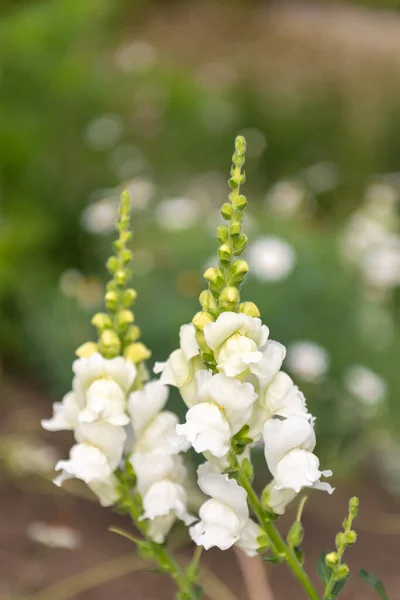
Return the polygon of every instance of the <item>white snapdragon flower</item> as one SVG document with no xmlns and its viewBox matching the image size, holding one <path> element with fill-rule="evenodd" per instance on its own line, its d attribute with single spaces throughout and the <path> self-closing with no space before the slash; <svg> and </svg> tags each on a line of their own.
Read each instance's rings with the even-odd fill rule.
<svg viewBox="0 0 400 600">
<path fill-rule="evenodd" d="M 116 382 L 110 379 L 101 378 L 94 381 L 87 390 L 86 397 L 86 405 L 77 418 L 80 423 L 90 423 L 98 420 L 102 420 L 114 426 L 123 426 L 129 424 L 129 418 L 126 412 L 127 403 L 126 400 L 126 394 Z"/>
<path fill-rule="evenodd" d="M 268 340 L 269 330 L 267 326 L 262 324 L 261 320 L 241 313 L 225 312 L 219 316 L 215 322 L 207 324 L 204 329 L 205 341 L 214 352 L 218 369 L 230 377 L 234 377 L 251 372 L 269 382 L 280 368 L 285 356 L 285 348 L 277 342 Z"/>
<path fill-rule="evenodd" d="M 198 468 L 198 483 L 202 491 L 211 498 L 201 506 L 199 513 L 200 521 L 190 528 L 190 536 L 196 544 L 202 546 L 207 550 L 212 547 L 217 547 L 222 550 L 226 550 L 235 544 L 242 548 L 249 556 L 254 556 L 258 550 L 257 538 L 262 534 L 262 530 L 249 517 L 249 511 L 247 501 L 247 495 L 244 489 L 238 485 L 236 481 L 223 474 L 214 471 L 208 462 Z"/>
<path fill-rule="evenodd" d="M 160 383 L 168 385 L 172 385 L 178 388 L 183 399 L 187 406 L 191 406 L 195 403 L 198 389 L 197 390 L 196 373 L 204 369 L 199 353 L 199 348 L 195 336 L 195 327 L 191 324 L 186 324 L 181 327 L 180 332 L 180 348 L 172 353 L 165 363 L 156 363 L 154 369 L 154 373 L 161 373 Z"/>
<path fill-rule="evenodd" d="M 78 389 L 67 393 L 61 402 L 57 402 L 53 404 L 53 416 L 49 419 L 43 419 L 41 422 L 42 427 L 48 431 L 74 430 L 78 422 L 78 416 L 82 408 L 83 410 L 85 399 Z"/>
<path fill-rule="evenodd" d="M 274 477 L 274 487 L 278 490 L 290 489 L 297 493 L 304 487 L 312 487 L 329 491 L 333 491 L 329 484 L 320 482 L 321 475 L 327 477 L 332 475 L 332 471 L 319 471 L 319 459 L 312 453 L 316 443 L 315 434 L 312 422 L 302 415 L 291 415 L 286 420 L 272 419 L 265 423 L 263 432 L 265 447 L 265 456 L 269 469 Z"/>
<path fill-rule="evenodd" d="M 260 390 L 258 399 L 254 406 L 249 424 L 250 426 L 249 437 L 256 441 L 259 439 L 265 422 L 270 419 L 275 415 L 286 417 L 295 414 L 307 415 L 306 401 L 304 395 L 285 372 L 279 371 L 272 380 L 270 384 Z"/>
<path fill-rule="evenodd" d="M 130 394 L 128 402 L 128 408 L 131 420 L 134 436 L 132 452 L 150 453 L 148 452 L 171 453 L 180 451 L 172 445 L 169 440 L 174 437 L 176 433 L 175 429 L 178 422 L 178 418 L 176 414 L 166 410 L 162 410 L 167 401 L 169 392 L 168 387 L 162 384 L 158 381 L 151 381 L 146 384 L 142 390 L 136 391 Z"/>
<path fill-rule="evenodd" d="M 142 496 L 143 504 L 143 519 L 151 520 L 150 529 L 150 534 L 153 540 L 159 543 L 163 542 L 168 532 L 177 518 L 183 521 L 186 525 L 190 525 L 196 519 L 187 511 L 187 496 L 184 485 L 187 475 L 187 470 L 181 456 L 175 455 L 162 454 L 155 452 L 147 453 L 135 452 L 130 456 L 130 461 L 134 469 L 137 479 L 137 489 Z"/>
<path fill-rule="evenodd" d="M 119 385 L 122 390 L 126 393 L 129 391 L 136 377 L 136 368 L 132 362 L 128 361 L 121 357 L 117 357 L 112 359 L 107 359 L 103 357 L 98 353 L 93 353 L 89 358 L 81 358 L 74 361 L 73 366 L 73 370 L 75 374 L 77 384 L 81 389 L 84 394 L 86 393 L 94 381 L 98 379 L 108 379 L 112 380 Z"/>
<path fill-rule="evenodd" d="M 192 445 L 196 452 L 200 453 L 208 451 L 214 456 L 219 458 L 224 456 L 229 451 L 231 437 L 237 433 L 247 422 L 250 417 L 253 405 L 257 398 L 254 388 L 251 383 L 244 383 L 220 373 L 213 376 L 209 375 L 200 388 L 198 398 L 198 404 L 189 409 L 186 415 L 186 423 L 177 425 L 176 430 L 178 436 L 182 436 Z"/>
</svg>

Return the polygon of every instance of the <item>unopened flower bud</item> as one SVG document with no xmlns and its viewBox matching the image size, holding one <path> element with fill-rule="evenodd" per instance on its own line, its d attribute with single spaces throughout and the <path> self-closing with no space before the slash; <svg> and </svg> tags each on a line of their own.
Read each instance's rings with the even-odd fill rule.
<svg viewBox="0 0 400 600">
<path fill-rule="evenodd" d="M 238 154 L 245 154 L 246 150 L 246 140 L 244 136 L 240 135 L 236 137 L 235 142 L 235 149 Z"/>
<path fill-rule="evenodd" d="M 231 277 L 231 281 L 236 284 L 241 283 L 249 269 L 247 261 L 242 260 L 237 260 L 230 266 Z"/>
<path fill-rule="evenodd" d="M 223 263 L 229 264 L 231 260 L 232 256 L 232 249 L 229 245 L 225 243 L 220 246 L 218 250 L 218 254 L 219 260 Z"/>
<path fill-rule="evenodd" d="M 233 208 L 231 204 L 227 202 L 228 203 L 224 203 L 221 209 L 221 213 L 223 217 L 225 220 L 229 220 L 231 217 L 233 210 Z"/>
<path fill-rule="evenodd" d="M 331 569 L 335 568 L 338 565 L 339 561 L 339 556 L 337 552 L 331 552 L 326 555 L 325 559 L 325 563 L 328 568 Z"/>
<path fill-rule="evenodd" d="M 349 530 L 351 531 L 346 532 L 345 537 L 347 547 L 348 546 L 354 545 L 356 543 L 357 539 L 357 533 L 353 530 Z"/>
<path fill-rule="evenodd" d="M 209 290 L 205 290 L 200 294 L 199 299 L 200 303 L 204 311 L 212 313 L 218 309 L 218 305 L 216 300 L 212 294 Z"/>
<path fill-rule="evenodd" d="M 131 310 L 125 309 L 126 310 L 122 310 L 118 313 L 117 320 L 118 325 L 121 329 L 125 328 L 134 322 L 134 316 Z"/>
<path fill-rule="evenodd" d="M 127 288 L 123 293 L 122 298 L 122 302 L 125 307 L 129 308 L 135 300 L 137 296 L 137 292 L 132 288 Z"/>
<path fill-rule="evenodd" d="M 352 497 L 349 504 L 349 508 L 350 514 L 354 517 L 358 516 L 359 499 L 356 497 Z"/>
<path fill-rule="evenodd" d="M 223 289 L 221 293 L 219 298 L 221 306 L 229 310 L 233 310 L 236 306 L 240 299 L 239 292 L 237 288 L 232 286 L 228 286 Z"/>
<path fill-rule="evenodd" d="M 79 346 L 75 352 L 76 355 L 80 358 L 87 358 L 89 357 L 96 352 L 98 352 L 98 346 L 96 343 L 92 342 L 87 342 Z"/>
<path fill-rule="evenodd" d="M 141 332 L 140 328 L 135 325 L 131 325 L 128 329 L 124 336 L 124 343 L 127 344 L 135 342 L 140 338 Z"/>
<path fill-rule="evenodd" d="M 228 183 L 231 188 L 232 189 L 236 189 L 239 187 L 240 183 L 240 177 L 238 176 L 232 176 L 228 181 Z"/>
<path fill-rule="evenodd" d="M 225 243 L 227 240 L 229 235 L 229 231 L 227 226 L 225 225 L 221 225 L 223 226 L 218 227 L 217 231 L 217 235 L 218 239 L 221 244 Z"/>
<path fill-rule="evenodd" d="M 260 317 L 260 312 L 258 308 L 255 303 L 251 302 L 245 302 L 240 304 L 238 308 L 238 312 L 245 314 L 252 317 Z"/>
<path fill-rule="evenodd" d="M 239 221 L 233 221 L 229 227 L 229 231 L 230 235 L 234 238 L 238 237 L 240 234 L 242 225 L 241 224 Z"/>
<path fill-rule="evenodd" d="M 120 256 L 122 260 L 125 264 L 129 263 L 132 259 L 132 253 L 129 249 L 125 248 L 121 251 Z"/>
<path fill-rule="evenodd" d="M 292 548 L 296 547 L 300 545 L 303 539 L 304 533 L 304 529 L 300 521 L 295 521 L 292 525 L 288 533 L 287 538 L 288 543 Z"/>
<path fill-rule="evenodd" d="M 236 200 L 236 208 L 240 210 L 244 210 L 246 207 L 248 203 L 248 202 L 245 196 L 240 194 Z"/>
<path fill-rule="evenodd" d="M 107 329 L 102 332 L 100 338 L 99 347 L 101 352 L 104 357 L 109 358 L 115 357 L 119 354 L 121 345 L 118 337 L 116 333 L 111 329 Z"/>
<path fill-rule="evenodd" d="M 348 566 L 344 563 L 337 568 L 335 575 L 335 579 L 340 580 L 342 580 L 349 576 L 350 571 Z"/>
<path fill-rule="evenodd" d="M 115 273 L 115 280 L 118 286 L 122 287 L 123 286 L 126 284 L 128 277 L 126 270 L 120 269 Z"/>
<path fill-rule="evenodd" d="M 192 322 L 193 324 L 198 330 L 203 331 L 205 326 L 210 323 L 214 320 L 211 314 L 207 312 L 201 311 L 200 311 L 193 317 Z"/>
<path fill-rule="evenodd" d="M 234 253 L 236 256 L 241 254 L 245 248 L 247 244 L 248 240 L 247 236 L 244 234 L 240 234 L 236 240 L 235 239 L 234 248 Z"/>
<path fill-rule="evenodd" d="M 111 319 L 108 314 L 99 312 L 95 314 L 92 318 L 91 323 L 100 331 L 104 331 L 102 330 L 110 328 L 112 327 L 112 323 Z"/>
<path fill-rule="evenodd" d="M 338 549 L 344 545 L 345 545 L 345 534 L 341 532 L 340 532 L 336 535 L 335 542 L 336 546 Z"/>
<path fill-rule="evenodd" d="M 118 261 L 116 257 L 115 256 L 111 256 L 107 261 L 106 266 L 109 272 L 113 274 L 116 270 L 118 266 Z"/>
<path fill-rule="evenodd" d="M 222 273 L 219 269 L 211 267 L 212 268 L 208 268 L 204 274 L 204 278 L 215 284 L 218 284 L 223 283 L 223 277 Z"/>
<path fill-rule="evenodd" d="M 111 312 L 115 311 L 117 309 L 118 305 L 119 294 L 115 291 L 108 291 L 105 295 L 105 302 L 107 309 Z"/>
<path fill-rule="evenodd" d="M 150 350 L 141 342 L 139 342 L 128 345 L 124 352 L 124 358 L 136 364 L 150 358 L 151 354 Z"/>
</svg>

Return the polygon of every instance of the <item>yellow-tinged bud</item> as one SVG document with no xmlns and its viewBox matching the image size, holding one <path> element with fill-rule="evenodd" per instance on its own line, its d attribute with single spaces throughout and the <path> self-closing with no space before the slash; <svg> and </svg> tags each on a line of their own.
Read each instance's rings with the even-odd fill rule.
<svg viewBox="0 0 400 600">
<path fill-rule="evenodd" d="M 331 552 L 326 555 L 325 559 L 325 563 L 328 568 L 331 569 L 335 568 L 338 565 L 339 561 L 339 557 L 338 553 L 334 552 Z"/>
<path fill-rule="evenodd" d="M 212 312 L 217 311 L 218 307 L 217 301 L 209 290 L 205 290 L 200 294 L 199 299 L 200 303 L 204 311 L 208 312 Z"/>
<path fill-rule="evenodd" d="M 115 274 L 115 280 L 118 286 L 122 287 L 123 286 L 127 283 L 128 277 L 128 273 L 125 271 L 127 270 L 119 269 Z"/>
<path fill-rule="evenodd" d="M 232 205 L 230 203 L 226 202 L 227 203 L 224 203 L 221 209 L 221 213 L 223 217 L 225 220 L 229 220 L 230 219 L 232 215 L 233 209 Z"/>
<path fill-rule="evenodd" d="M 111 329 L 107 329 L 102 332 L 100 337 L 99 346 L 100 351 L 103 356 L 107 358 L 111 358 L 117 356 L 120 352 L 120 348 L 121 344 L 119 339 L 116 333 Z"/>
<path fill-rule="evenodd" d="M 341 532 L 340 532 L 336 535 L 335 542 L 336 546 L 338 549 L 345 545 L 345 534 Z"/>
<path fill-rule="evenodd" d="M 350 546 L 356 543 L 357 539 L 357 533 L 353 530 L 349 530 L 351 531 L 346 532 L 345 537 L 347 546 Z"/>
<path fill-rule="evenodd" d="M 294 547 L 299 547 L 303 539 L 304 533 L 304 529 L 300 521 L 295 521 L 292 525 L 288 533 L 287 538 L 289 546 Z"/>
<path fill-rule="evenodd" d="M 132 288 L 127 288 L 123 293 L 122 298 L 122 302 L 125 307 L 129 308 L 135 300 L 137 296 L 137 291 Z"/>
<path fill-rule="evenodd" d="M 236 200 L 236 205 L 237 209 L 242 210 L 244 210 L 246 207 L 248 203 L 248 202 L 245 196 L 240 194 Z"/>
<path fill-rule="evenodd" d="M 115 273 L 115 272 L 118 267 L 118 261 L 116 257 L 115 256 L 111 256 L 107 261 L 106 266 L 110 273 Z"/>
<path fill-rule="evenodd" d="M 89 357 L 96 352 L 98 352 L 98 346 L 96 343 L 92 342 L 87 342 L 79 346 L 75 352 L 76 356 L 80 358 L 87 358 Z"/>
<path fill-rule="evenodd" d="M 260 317 L 260 312 L 256 304 L 252 302 L 244 302 L 239 305 L 238 310 L 239 313 L 242 313 L 252 317 Z"/>
<path fill-rule="evenodd" d="M 229 231 L 227 226 L 225 225 L 221 225 L 223 226 L 218 227 L 217 232 L 217 236 L 220 243 L 222 244 L 228 240 L 229 235 Z"/>
<path fill-rule="evenodd" d="M 128 345 L 124 352 L 124 358 L 134 363 L 135 364 L 149 359 L 151 355 L 151 351 L 141 342 L 138 342 Z"/>
<path fill-rule="evenodd" d="M 130 326 L 124 336 L 124 343 L 127 344 L 135 342 L 140 338 L 141 332 L 140 328 L 138 326 L 134 325 Z"/>
<path fill-rule="evenodd" d="M 130 262 L 132 259 L 132 253 L 129 249 L 125 248 L 120 252 L 120 254 L 121 260 L 126 264 Z"/>
<path fill-rule="evenodd" d="M 122 328 L 126 327 L 134 322 L 134 316 L 131 310 L 125 309 L 126 310 L 121 310 L 118 314 L 117 318 L 117 322 L 119 327 Z"/>
<path fill-rule="evenodd" d="M 234 238 L 238 237 L 241 231 L 241 227 L 242 227 L 241 223 L 238 221 L 233 221 L 229 227 L 229 231 L 230 235 Z"/>
<path fill-rule="evenodd" d="M 232 286 L 228 286 L 223 289 L 220 295 L 219 301 L 222 306 L 231 310 L 235 308 L 240 299 L 239 292 L 237 288 Z"/>
<path fill-rule="evenodd" d="M 117 309 L 118 305 L 119 294 L 116 291 L 112 290 L 113 291 L 108 291 L 105 295 L 105 303 L 107 308 L 110 312 L 114 312 Z"/>
<path fill-rule="evenodd" d="M 193 324 L 198 330 L 203 331 L 205 326 L 210 323 L 214 321 L 214 320 L 211 314 L 207 312 L 201 311 L 200 311 L 193 317 L 192 322 Z"/>
<path fill-rule="evenodd" d="M 236 255 L 240 255 L 246 247 L 248 240 L 247 236 L 244 234 L 240 234 L 237 238 L 234 243 L 234 254 Z"/>
<path fill-rule="evenodd" d="M 220 246 L 218 250 L 218 254 L 219 260 L 223 263 L 228 263 L 231 261 L 232 255 L 232 249 L 229 245 L 225 243 Z"/>
<path fill-rule="evenodd" d="M 91 321 L 92 325 L 94 325 L 98 330 L 102 331 L 105 329 L 112 328 L 112 321 L 108 314 L 99 312 L 94 315 Z"/>
<path fill-rule="evenodd" d="M 222 273 L 219 269 L 210 267 L 212 268 L 208 268 L 204 274 L 204 278 L 216 284 L 224 282 L 223 281 L 223 277 Z"/>
<path fill-rule="evenodd" d="M 243 280 L 245 276 L 249 269 L 248 263 L 243 260 L 237 260 L 233 262 L 230 268 L 231 278 L 231 282 L 235 284 L 240 284 Z"/>
<path fill-rule="evenodd" d="M 240 135 L 236 137 L 235 142 L 235 149 L 238 154 L 244 154 L 246 151 L 246 140 L 244 136 Z"/>
<path fill-rule="evenodd" d="M 355 517 L 358 515 L 359 499 L 356 497 L 352 497 L 349 504 L 349 509 L 352 516 Z"/>
<path fill-rule="evenodd" d="M 349 576 L 350 571 L 348 566 L 344 563 L 337 568 L 335 575 L 335 579 L 340 580 L 342 580 Z"/>
</svg>

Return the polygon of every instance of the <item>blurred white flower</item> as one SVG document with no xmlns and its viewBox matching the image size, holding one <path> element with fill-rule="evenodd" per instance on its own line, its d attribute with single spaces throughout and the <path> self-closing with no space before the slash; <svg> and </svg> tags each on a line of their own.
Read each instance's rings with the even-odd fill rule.
<svg viewBox="0 0 400 600">
<path fill-rule="evenodd" d="M 324 348 L 312 341 L 298 341 L 289 345 L 287 353 L 287 365 L 289 370 L 295 375 L 307 381 L 317 381 L 325 375 L 329 366 L 329 357 L 327 352 Z"/>
<path fill-rule="evenodd" d="M 258 239 L 249 246 L 247 252 L 247 258 L 250 268 L 250 273 L 254 274 L 258 279 L 265 281 L 278 281 L 287 277 L 293 269 L 296 259 L 296 255 L 293 247 L 283 240 L 273 236 L 269 236 Z"/>
<path fill-rule="evenodd" d="M 92 120 L 88 123 L 85 133 L 85 139 L 88 146 L 95 150 L 105 150 L 111 148 L 119 139 L 123 131 L 124 126 L 121 118 L 115 114 L 110 114 L 108 115 L 103 115 Z"/>
<path fill-rule="evenodd" d="M 126 180 L 139 175 L 147 168 L 148 164 L 146 159 L 138 147 L 132 144 L 123 144 L 115 147 L 109 159 L 110 166 L 113 171 L 120 180 Z"/>
<path fill-rule="evenodd" d="M 175 197 L 177 198 L 166 199 L 160 202 L 156 208 L 156 220 L 159 227 L 168 231 L 175 231 L 184 230 L 193 227 L 199 220 L 201 216 L 201 212 L 199 204 L 193 199 L 182 197 Z"/>
<path fill-rule="evenodd" d="M 84 278 L 82 274 L 79 270 L 71 268 L 63 272 L 59 280 L 59 287 L 61 291 L 65 296 L 70 297 L 75 297 L 78 289 Z"/>
<path fill-rule="evenodd" d="M 306 194 L 306 189 L 304 183 L 299 180 L 278 181 L 268 192 L 265 199 L 265 203 L 271 210 L 275 214 L 282 217 L 290 218 L 297 214 L 304 205 Z"/>
<path fill-rule="evenodd" d="M 345 386 L 349 392 L 360 400 L 362 404 L 369 406 L 375 405 L 383 401 L 387 392 L 387 386 L 385 380 L 377 374 L 364 366 L 359 365 L 355 365 L 349 368 L 345 376 Z"/>
<path fill-rule="evenodd" d="M 400 240 L 393 237 L 385 240 L 385 242 L 371 249 L 365 256 L 362 261 L 361 267 L 365 279 L 368 284 L 374 287 L 385 290 L 400 285 Z"/>
<path fill-rule="evenodd" d="M 149 43 L 142 41 L 137 41 L 121 46 L 115 53 L 114 58 L 116 66 L 121 70 L 127 72 L 136 72 L 149 70 L 156 64 L 157 58 L 156 49 Z"/>
<path fill-rule="evenodd" d="M 381 244 L 386 242 L 391 236 L 384 225 L 373 219 L 369 216 L 360 212 L 356 212 L 349 218 L 339 239 L 341 251 L 345 258 L 351 262 L 358 262 L 364 256 L 366 252 L 372 248 L 377 247 Z"/>
<path fill-rule="evenodd" d="M 336 164 L 328 162 L 323 163 L 319 163 L 306 168 L 303 172 L 305 180 L 315 193 L 323 193 L 331 191 L 336 188 L 339 182 L 339 172 Z"/>
<path fill-rule="evenodd" d="M 90 233 L 95 234 L 106 234 L 114 230 L 117 215 L 118 203 L 117 197 L 116 199 L 110 198 L 108 199 L 100 200 L 86 207 L 83 212 L 81 218 L 81 223 L 83 228 Z"/>
<path fill-rule="evenodd" d="M 39 445 L 27 440 L 18 440 L 15 444 L 11 443 L 7 450 L 7 460 L 16 472 L 20 474 L 35 473 L 50 473 L 54 468 L 58 458 L 58 454 L 57 449 L 49 445 Z"/>
<path fill-rule="evenodd" d="M 377 183 L 373 183 L 368 186 L 365 195 L 365 199 L 366 203 L 371 204 L 375 206 L 377 210 L 382 209 L 393 208 L 399 198 L 398 194 L 395 188 L 391 185 L 382 181 Z"/>
<path fill-rule="evenodd" d="M 33 541 L 42 544 L 51 548 L 59 548 L 72 550 L 80 547 L 81 543 L 81 536 L 79 532 L 75 530 L 65 526 L 50 525 L 43 522 L 33 522 L 27 526 L 27 536 Z"/>
</svg>

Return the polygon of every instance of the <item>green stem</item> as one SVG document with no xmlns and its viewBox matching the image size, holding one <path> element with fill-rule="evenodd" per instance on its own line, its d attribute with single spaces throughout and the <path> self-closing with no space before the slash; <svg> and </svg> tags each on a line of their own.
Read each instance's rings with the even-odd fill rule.
<svg viewBox="0 0 400 600">
<path fill-rule="evenodd" d="M 295 576 L 300 582 L 303 588 L 311 600 L 320 600 L 319 596 L 307 574 L 298 560 L 293 550 L 289 548 L 272 522 L 270 522 L 263 509 L 259 499 L 244 471 L 238 462 L 239 474 L 239 484 L 244 488 L 247 493 L 249 503 L 255 514 L 260 524 L 270 539 L 273 549 L 277 554 L 282 556 Z"/>
</svg>

